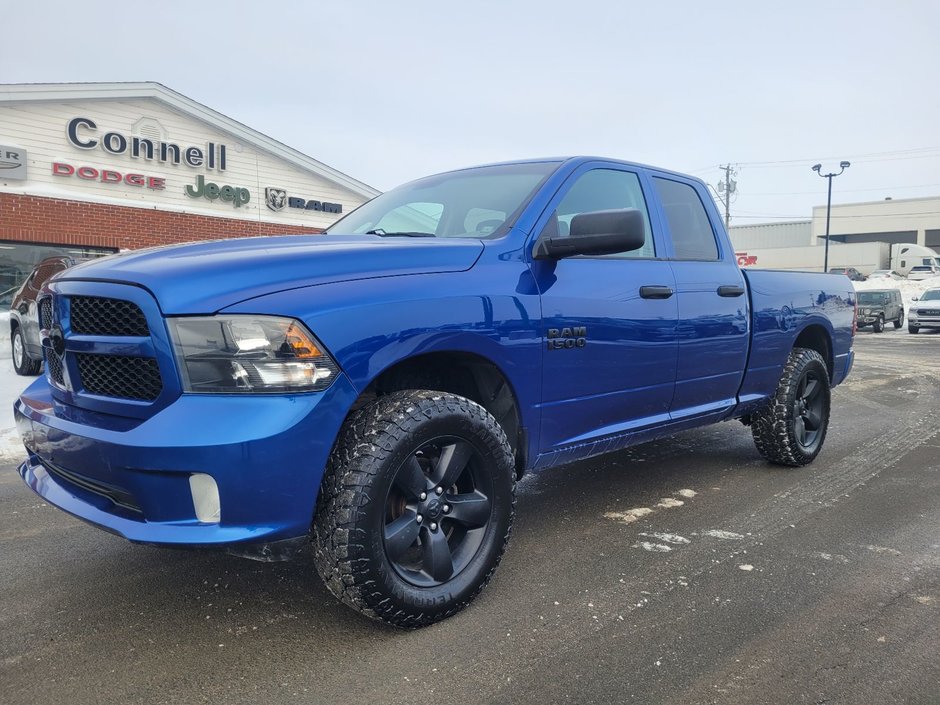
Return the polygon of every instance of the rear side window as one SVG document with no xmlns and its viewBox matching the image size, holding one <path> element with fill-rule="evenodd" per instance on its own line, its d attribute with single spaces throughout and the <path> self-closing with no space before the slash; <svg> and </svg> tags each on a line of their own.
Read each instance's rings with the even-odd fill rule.
<svg viewBox="0 0 940 705">
<path fill-rule="evenodd" d="M 713 261 L 719 258 L 717 243 L 705 209 L 697 192 L 687 184 L 654 176 L 653 180 L 661 201 L 669 227 L 676 258 L 682 260 L 702 260 Z"/>
</svg>

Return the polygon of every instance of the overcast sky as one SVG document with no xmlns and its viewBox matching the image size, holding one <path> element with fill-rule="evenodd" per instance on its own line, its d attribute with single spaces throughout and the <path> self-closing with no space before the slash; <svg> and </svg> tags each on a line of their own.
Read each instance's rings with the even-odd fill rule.
<svg viewBox="0 0 940 705">
<path fill-rule="evenodd" d="M 834 182 L 834 203 L 940 194 L 940 5 L 937 1 L 841 2 L 790 0 L 770 9 L 766 2 L 599 2 L 594 0 L 503 2 L 215 2 L 51 2 L 5 3 L 0 44 L 0 82 L 156 81 L 380 189 L 448 168 L 531 156 L 596 154 L 652 164 L 695 174 L 715 185 L 720 163 L 738 164 L 738 199 L 732 206 L 732 225 L 810 216 L 811 206 L 825 203 L 825 182 L 809 169 L 816 160 L 831 168 L 848 158 L 854 165 Z"/>
</svg>

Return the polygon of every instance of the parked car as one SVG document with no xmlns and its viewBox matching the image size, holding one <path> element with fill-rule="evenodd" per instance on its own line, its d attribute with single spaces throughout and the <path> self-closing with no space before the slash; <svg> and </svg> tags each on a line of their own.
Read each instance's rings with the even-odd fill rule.
<svg viewBox="0 0 940 705">
<path fill-rule="evenodd" d="M 911 269 L 908 275 L 908 280 L 923 280 L 940 275 L 940 266 L 936 265 L 919 265 L 912 268 Z"/>
<path fill-rule="evenodd" d="M 25 376 L 38 375 L 42 367 L 43 355 L 40 340 L 39 316 L 37 306 L 37 298 L 42 288 L 51 277 L 75 264 L 75 259 L 66 255 L 57 255 L 42 260 L 24 281 L 13 297 L 11 305 L 10 329 L 12 356 L 16 373 Z"/>
<path fill-rule="evenodd" d="M 853 281 L 865 281 L 866 277 L 856 269 L 852 267 L 836 267 L 829 270 L 830 273 L 837 274 L 843 274 Z"/>
<path fill-rule="evenodd" d="M 895 289 L 887 289 L 883 290 L 875 290 L 861 291 L 857 293 L 858 315 L 857 326 L 861 328 L 871 325 L 875 333 L 882 333 L 886 323 L 891 321 L 896 329 L 900 329 L 904 322 L 904 311 L 900 291 Z"/>
<path fill-rule="evenodd" d="M 384 193 L 337 222 L 326 234 L 207 242 L 130 253 L 76 266 L 51 282 L 40 301 L 52 301 L 47 374 L 24 391 L 14 409 L 28 455 L 19 474 L 43 500 L 132 541 L 170 546 L 217 547 L 260 560 L 278 560 L 313 541 L 313 561 L 329 589 L 344 603 L 375 619 L 410 628 L 430 624 L 461 610 L 482 590 L 500 560 L 513 524 L 516 481 L 523 473 L 580 460 L 683 430 L 735 418 L 749 425 L 758 451 L 772 463 L 803 467 L 820 454 L 830 421 L 830 390 L 851 371 L 856 293 L 844 276 L 741 269 L 706 184 L 697 178 L 620 161 L 573 157 L 491 165 L 427 177 Z"/>
<path fill-rule="evenodd" d="M 914 304 L 910 307 L 908 319 L 908 329 L 911 334 L 917 334 L 923 328 L 940 328 L 940 288 L 927 290 L 921 297 L 913 297 Z"/>
<path fill-rule="evenodd" d="M 899 273 L 891 270 L 875 270 L 868 275 L 868 280 L 882 279 L 895 280 L 899 280 L 903 278 Z"/>
</svg>

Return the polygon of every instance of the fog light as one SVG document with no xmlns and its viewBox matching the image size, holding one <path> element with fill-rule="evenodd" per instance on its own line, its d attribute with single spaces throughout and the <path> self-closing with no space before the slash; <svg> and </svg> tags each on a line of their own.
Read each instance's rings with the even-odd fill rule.
<svg viewBox="0 0 940 705">
<path fill-rule="evenodd" d="M 196 516 L 199 521 L 205 523 L 220 523 L 220 501 L 217 483 L 209 474 L 198 473 L 190 475 L 189 482 Z"/>
</svg>

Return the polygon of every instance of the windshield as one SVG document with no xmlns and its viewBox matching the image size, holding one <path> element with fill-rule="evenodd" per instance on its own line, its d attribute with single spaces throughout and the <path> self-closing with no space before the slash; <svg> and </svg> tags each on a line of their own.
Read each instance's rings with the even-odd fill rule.
<svg viewBox="0 0 940 705">
<path fill-rule="evenodd" d="M 380 195 L 328 228 L 328 234 L 354 234 L 369 233 L 383 235 L 489 238 L 505 234 L 512 220 L 534 191 L 547 176 L 557 168 L 559 162 L 538 162 L 481 167 L 442 174 L 421 179 L 404 185 Z"/>
<path fill-rule="evenodd" d="M 940 300 L 940 289 L 933 289 L 925 292 L 921 298 L 922 301 L 935 300 Z"/>
<path fill-rule="evenodd" d="M 858 301 L 859 305 L 874 305 L 887 302 L 888 297 L 886 293 L 866 292 L 860 292 L 858 295 Z"/>
</svg>

